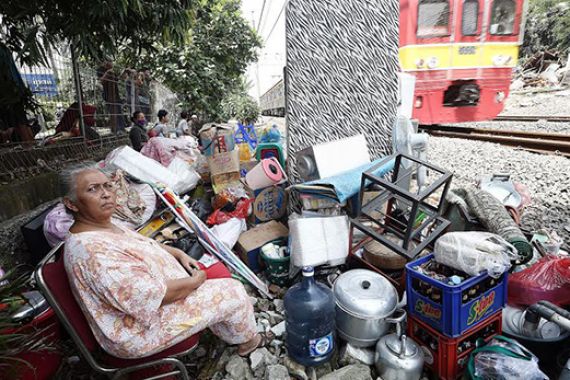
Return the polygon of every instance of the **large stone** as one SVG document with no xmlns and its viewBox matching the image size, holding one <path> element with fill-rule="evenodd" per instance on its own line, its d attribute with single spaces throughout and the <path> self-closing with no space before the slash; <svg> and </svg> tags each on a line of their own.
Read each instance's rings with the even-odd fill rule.
<svg viewBox="0 0 570 380">
<path fill-rule="evenodd" d="M 275 299 L 274 298 L 273 303 L 275 307 L 275 311 L 279 313 L 283 313 L 284 309 L 285 311 L 284 305 L 284 301 L 280 299 Z"/>
<path fill-rule="evenodd" d="M 284 316 L 279 313 L 273 311 L 269 311 L 266 313 L 271 324 L 272 325 L 278 324 L 284 320 Z"/>
<path fill-rule="evenodd" d="M 352 364 L 365 364 L 370 366 L 374 364 L 374 356 L 375 352 L 371 349 L 355 347 L 349 344 L 345 344 L 340 350 L 339 363 L 342 366 L 346 366 Z"/>
<path fill-rule="evenodd" d="M 283 321 L 278 324 L 272 327 L 271 330 L 275 335 L 276 337 L 280 337 L 284 334 L 286 329 L 285 326 L 285 321 Z"/>
<path fill-rule="evenodd" d="M 255 371 L 261 367 L 278 363 L 278 358 L 270 353 L 264 346 L 255 350 L 250 356 L 251 370 Z"/>
<path fill-rule="evenodd" d="M 244 379 L 249 380 L 253 380 L 253 376 L 248 365 L 244 358 L 240 357 L 239 355 L 235 355 L 231 357 L 231 358 L 227 364 L 226 363 L 225 369 L 229 377 L 234 380 L 240 380 Z"/>
<path fill-rule="evenodd" d="M 276 365 L 271 365 L 267 367 L 265 374 L 265 380 L 289 380 L 290 378 L 289 373 L 286 367 L 282 365 L 278 364 Z"/>
<path fill-rule="evenodd" d="M 344 367 L 324 376 L 319 380 L 373 380 L 371 375 L 371 371 L 369 366 L 364 365 L 360 364 L 351 365 Z"/>
</svg>

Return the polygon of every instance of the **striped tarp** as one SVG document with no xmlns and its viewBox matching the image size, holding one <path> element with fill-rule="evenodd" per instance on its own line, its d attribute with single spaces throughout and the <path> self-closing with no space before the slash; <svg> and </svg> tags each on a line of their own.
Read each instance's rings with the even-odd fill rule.
<svg viewBox="0 0 570 380">
<path fill-rule="evenodd" d="M 286 72 L 286 98 L 288 137 L 288 165 L 290 178 L 295 182 L 299 178 L 295 169 L 295 152 L 312 145 L 362 133 L 366 136 L 372 160 L 391 152 L 391 131 L 397 108 L 398 34 L 399 2 L 395 0 L 290 0 L 287 7 L 286 30 L 287 63 Z"/>
</svg>

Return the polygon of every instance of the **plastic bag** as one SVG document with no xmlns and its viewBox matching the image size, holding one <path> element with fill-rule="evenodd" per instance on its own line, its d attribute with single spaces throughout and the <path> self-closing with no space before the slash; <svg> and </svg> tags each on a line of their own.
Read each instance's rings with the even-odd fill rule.
<svg viewBox="0 0 570 380">
<path fill-rule="evenodd" d="M 476 380 L 517 380 L 521 379 L 530 380 L 546 380 L 550 379 L 538 368 L 538 359 L 530 352 L 516 341 L 502 336 L 496 336 L 485 346 L 474 350 L 471 354 L 468 365 L 468 370 L 471 377 Z"/>
<path fill-rule="evenodd" d="M 491 277 L 498 278 L 511 267 L 511 262 L 519 258 L 516 248 L 499 236 L 491 233 L 485 232 L 470 231 L 468 232 L 451 232 L 444 235 L 437 240 L 435 244 L 434 256 L 436 261 L 443 264 L 471 275 L 475 276 L 479 275 L 482 271 L 486 270 Z"/>
<path fill-rule="evenodd" d="M 175 187 L 180 194 L 183 194 L 195 188 L 200 178 L 199 174 L 195 171 L 193 167 L 183 160 L 178 157 L 175 157 L 168 166 L 168 170 L 174 173 L 178 181 L 175 186 Z"/>
<path fill-rule="evenodd" d="M 207 219 L 207 224 L 211 225 L 215 225 L 224 223 L 228 221 L 233 218 L 237 218 L 246 219 L 249 214 L 252 201 L 251 199 L 242 199 L 237 202 L 234 210 L 230 212 L 226 212 L 219 209 L 215 210 Z"/>
<path fill-rule="evenodd" d="M 211 228 L 212 233 L 230 249 L 232 249 L 237 242 L 241 233 L 247 231 L 247 226 L 245 220 L 246 219 L 232 218 L 226 222 L 215 226 Z"/>
<path fill-rule="evenodd" d="M 570 305 L 570 257 L 551 255 L 542 258 L 535 264 L 529 268 L 511 275 L 508 281 L 508 300 L 509 304 L 523 305 L 526 306 L 531 305 L 541 300 L 546 300 L 560 306 L 565 306 Z"/>
</svg>

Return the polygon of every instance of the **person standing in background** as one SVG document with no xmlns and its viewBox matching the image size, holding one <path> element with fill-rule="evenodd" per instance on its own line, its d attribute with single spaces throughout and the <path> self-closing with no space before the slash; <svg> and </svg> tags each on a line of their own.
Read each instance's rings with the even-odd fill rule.
<svg viewBox="0 0 570 380">
<path fill-rule="evenodd" d="M 103 94 L 102 94 L 110 119 L 110 124 L 111 130 L 115 133 L 125 130 L 125 124 L 122 112 L 122 103 L 119 92 L 119 79 L 113 70 L 113 64 L 111 61 L 107 61 L 97 70 L 97 74 L 103 86 Z"/>
<path fill-rule="evenodd" d="M 176 133 L 177 137 L 180 137 L 185 135 L 189 135 L 188 131 L 189 129 L 188 120 L 188 112 L 186 111 L 182 111 L 180 115 L 181 118 L 178 124 L 176 129 Z"/>
<path fill-rule="evenodd" d="M 198 118 L 197 115 L 193 114 L 190 118 L 189 124 L 190 126 L 190 132 L 197 138 L 199 137 L 200 123 Z"/>
<path fill-rule="evenodd" d="M 167 111 L 163 109 L 159 110 L 157 115 L 158 119 L 158 123 L 153 127 L 152 132 L 152 137 L 171 137 L 171 132 L 168 126 L 169 119 Z"/>
</svg>

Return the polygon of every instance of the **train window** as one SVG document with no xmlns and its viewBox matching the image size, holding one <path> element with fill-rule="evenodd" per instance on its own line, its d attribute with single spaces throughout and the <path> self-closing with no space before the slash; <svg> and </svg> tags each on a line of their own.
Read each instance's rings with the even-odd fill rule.
<svg viewBox="0 0 570 380">
<path fill-rule="evenodd" d="M 489 30 L 490 33 L 494 35 L 510 35 L 514 33 L 516 2 L 512 0 L 495 0 L 492 5 L 491 20 Z"/>
<path fill-rule="evenodd" d="M 478 20 L 479 4 L 479 0 L 465 0 L 463 4 L 462 17 L 462 34 L 465 36 L 470 36 L 477 35 L 478 29 Z"/>
<path fill-rule="evenodd" d="M 449 35 L 449 1 L 439 0 L 420 0 L 418 7 L 418 16 L 417 37 L 430 37 L 445 36 Z"/>
</svg>

